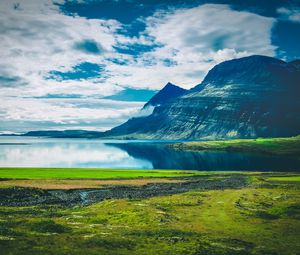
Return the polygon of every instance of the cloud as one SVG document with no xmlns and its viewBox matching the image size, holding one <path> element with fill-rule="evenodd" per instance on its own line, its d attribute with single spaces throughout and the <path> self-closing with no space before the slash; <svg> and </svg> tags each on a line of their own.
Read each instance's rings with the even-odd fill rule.
<svg viewBox="0 0 300 255">
<path fill-rule="evenodd" d="M 18 101 L 14 98 L 5 98 L 1 100 L 0 115 L 1 122 L 11 123 L 10 126 L 2 127 L 0 131 L 6 131 L 12 128 L 17 131 L 23 131 L 27 129 L 23 124 L 31 122 L 31 125 L 38 127 L 37 123 L 43 123 L 47 129 L 56 128 L 61 129 L 66 127 L 74 129 L 74 126 L 89 126 L 94 128 L 92 129 L 103 130 L 123 122 L 135 114 L 136 114 L 143 104 L 142 102 L 125 102 L 102 99 L 70 98 L 64 98 L 64 101 L 59 98 L 18 98 Z M 51 123 L 53 127 L 47 125 L 47 123 Z"/>
<path fill-rule="evenodd" d="M 0 67 L 1 76 L 7 75 L 21 77 L 23 82 L 27 83 L 27 87 L 38 88 L 39 90 L 44 87 L 51 86 L 51 82 L 44 79 L 50 71 L 54 70 L 64 72 L 72 71 L 73 68 L 84 62 L 99 64 L 103 63 L 106 54 L 112 51 L 117 39 L 115 33 L 120 25 L 117 21 L 111 20 L 102 20 L 88 19 L 76 16 L 68 16 L 59 11 L 59 7 L 49 0 L 32 1 L 20 1 L 17 10 L 14 6 L 13 2 L 7 0 L 1 3 L 0 20 L 1 27 L 0 32 L 1 36 L 0 47 L 2 50 L 2 54 L 0 62 Z M 86 86 L 90 86 L 87 82 Z"/>
<path fill-rule="evenodd" d="M 171 59 L 179 65 L 188 65 L 190 69 L 196 69 L 206 71 L 208 66 L 206 63 L 211 62 L 215 64 L 222 61 L 251 54 L 275 55 L 275 48 L 271 42 L 271 32 L 275 19 L 263 17 L 252 13 L 232 10 L 229 6 L 225 5 L 207 4 L 192 8 L 175 10 L 173 13 L 158 12 L 154 16 L 147 19 L 148 25 L 146 31 L 149 36 L 155 38 L 155 42 L 164 46 L 156 50 L 157 57 L 161 56 Z M 196 66 L 200 63 L 200 67 Z M 194 68 L 191 65 L 196 65 Z"/>
<path fill-rule="evenodd" d="M 151 115 L 153 112 L 155 107 L 151 105 L 150 105 L 146 106 L 147 107 L 141 109 L 138 113 L 133 116 L 134 117 L 145 117 Z"/>
<path fill-rule="evenodd" d="M 232 10 L 228 5 L 207 4 L 192 8 L 187 8 L 164 11 L 158 11 L 152 16 L 145 19 L 146 28 L 133 43 L 134 46 L 140 38 L 140 44 L 152 45 L 153 49 L 138 55 L 138 57 L 124 65 L 110 65 L 109 68 L 111 72 L 115 74 L 108 79 L 111 83 L 117 82 L 122 85 L 130 85 L 135 87 L 144 86 L 154 89 L 160 88 L 169 81 L 179 84 L 187 88 L 199 83 L 209 69 L 218 63 L 229 59 L 241 57 L 253 54 L 259 54 L 271 56 L 275 56 L 276 47 L 272 45 L 271 38 L 272 28 L 276 20 L 273 18 L 264 17 L 250 12 Z M 126 41 L 125 44 L 130 45 L 130 41 Z"/>
<path fill-rule="evenodd" d="M 280 15 L 280 19 L 287 20 L 292 21 L 290 22 L 300 23 L 300 8 L 288 8 L 282 7 L 277 9 L 277 13 Z"/>
<path fill-rule="evenodd" d="M 156 90 L 162 88 L 169 81 L 189 88 L 199 83 L 212 66 L 224 60 L 255 54 L 274 56 L 276 48 L 271 42 L 271 32 L 275 19 L 262 16 L 244 11 L 236 11 L 225 5 L 207 4 L 192 8 L 158 10 L 151 16 L 138 21 L 144 23 L 145 30 L 134 36 L 125 33 L 130 25 L 107 19 L 90 19 L 76 15 L 71 16 L 61 11 L 60 6 L 64 4 L 64 0 L 20 0 L 17 4 L 9 0 L 2 0 L 0 4 L 0 47 L 1 51 L 0 68 L 1 103 L 0 108 L 0 120 L 9 123 L 42 123 L 55 126 L 74 125 L 80 126 L 87 125 L 109 128 L 121 122 L 137 113 L 141 103 L 124 103 L 120 105 L 114 101 L 98 99 L 119 93 L 123 88 Z M 94 107 L 87 107 L 88 103 Z M 118 107 L 111 107 L 114 103 Z"/>
<path fill-rule="evenodd" d="M 12 87 L 17 85 L 19 80 L 21 80 L 17 77 L 3 76 L 0 76 L 0 79 L 1 87 Z"/>
</svg>

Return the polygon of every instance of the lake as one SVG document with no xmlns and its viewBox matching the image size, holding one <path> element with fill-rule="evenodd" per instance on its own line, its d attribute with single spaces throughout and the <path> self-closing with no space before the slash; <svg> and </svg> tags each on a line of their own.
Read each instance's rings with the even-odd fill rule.
<svg viewBox="0 0 300 255">
<path fill-rule="evenodd" d="M 300 171 L 300 159 L 293 157 L 272 156 L 268 155 L 261 155 L 246 153 L 206 151 L 200 152 L 191 152 L 177 151 L 169 147 L 170 142 L 164 141 L 121 140 L 100 140 L 78 139 L 62 139 L 46 138 L 24 137 L 2 136 L 0 139 L 0 167 L 84 167 L 95 168 L 158 169 L 176 169 L 199 170 L 241 170 L 248 171 L 252 170 L 257 171 Z"/>
</svg>

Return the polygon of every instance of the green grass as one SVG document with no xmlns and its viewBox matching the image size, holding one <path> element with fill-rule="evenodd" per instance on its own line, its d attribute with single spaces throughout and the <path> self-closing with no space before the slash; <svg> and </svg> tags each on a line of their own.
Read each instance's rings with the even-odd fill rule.
<svg viewBox="0 0 300 255">
<path fill-rule="evenodd" d="M 276 177 L 271 177 L 267 178 L 268 180 L 275 181 L 293 182 L 300 182 L 300 176 L 280 176 Z"/>
<path fill-rule="evenodd" d="M 127 255 L 183 255 L 261 255 L 266 254 L 283 255 L 294 255 L 299 254 L 300 224 L 300 187 L 298 183 L 269 185 L 265 187 L 255 185 L 240 189 L 213 190 L 207 191 L 193 191 L 177 195 L 156 197 L 138 200 L 129 199 L 109 200 L 88 206 L 65 207 L 51 206 L 19 207 L 0 207 L 0 254 L 16 254 L 29 255 L 46 254 L 65 255 L 69 254 L 82 255 L 88 254 Z"/>
<path fill-rule="evenodd" d="M 185 150 L 196 150 L 194 151 L 203 150 L 217 150 L 234 151 L 247 152 L 266 153 L 282 155 L 287 155 L 300 156 L 300 136 L 285 138 L 269 138 L 247 139 L 239 139 L 229 140 L 211 141 L 187 142 L 178 144 L 170 145 L 176 149 Z"/>
<path fill-rule="evenodd" d="M 65 168 L 0 168 L 0 178 L 25 179 L 113 179 L 124 178 L 128 179 L 132 178 L 159 177 L 168 177 L 191 176 L 200 174 L 199 172 L 195 171 L 164 170 L 125 170 L 103 169 Z"/>
</svg>

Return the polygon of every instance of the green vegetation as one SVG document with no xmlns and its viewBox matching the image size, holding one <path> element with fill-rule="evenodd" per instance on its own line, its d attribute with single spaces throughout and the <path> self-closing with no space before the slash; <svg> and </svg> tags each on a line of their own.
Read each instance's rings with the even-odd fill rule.
<svg viewBox="0 0 300 255">
<path fill-rule="evenodd" d="M 300 176 L 296 175 L 298 176 L 283 176 L 269 177 L 268 180 L 275 181 L 291 182 L 300 182 Z"/>
<path fill-rule="evenodd" d="M 240 189 L 211 190 L 205 191 L 195 190 L 180 194 L 154 197 L 146 199 L 118 199 L 108 200 L 87 206 L 78 206 L 68 207 L 53 205 L 47 205 L 20 207 L 12 207 L 0 206 L 0 254 L 20 254 L 24 255 L 51 254 L 59 255 L 66 254 L 101 254 L 162 255 L 166 254 L 179 255 L 261 255 L 265 254 L 284 255 L 299 255 L 300 223 L 300 183 L 292 180 L 298 180 L 300 176 L 295 174 L 287 176 L 269 174 L 254 174 L 249 177 L 249 185 Z M 286 178 L 284 183 L 273 178 Z"/>
<path fill-rule="evenodd" d="M 36 232 L 43 233 L 63 233 L 68 232 L 69 229 L 70 231 L 70 227 L 65 226 L 60 224 L 55 223 L 55 221 L 51 220 L 43 220 L 41 221 L 35 222 L 32 224 L 31 225 L 31 230 Z"/>
<path fill-rule="evenodd" d="M 269 138 L 247 139 L 223 140 L 217 141 L 211 141 L 187 142 L 170 145 L 176 149 L 183 150 L 191 150 L 195 151 L 204 150 L 220 150 L 231 151 L 246 152 L 265 153 L 283 155 L 287 155 L 300 156 L 300 135 L 295 137 L 285 138 Z"/>
<path fill-rule="evenodd" d="M 110 179 L 123 178 L 128 179 L 133 178 L 156 177 L 170 177 L 191 176 L 199 174 L 199 172 L 195 171 L 164 170 L 118 170 L 110 169 L 72 168 L 0 168 L 0 178 L 25 179 Z"/>
</svg>

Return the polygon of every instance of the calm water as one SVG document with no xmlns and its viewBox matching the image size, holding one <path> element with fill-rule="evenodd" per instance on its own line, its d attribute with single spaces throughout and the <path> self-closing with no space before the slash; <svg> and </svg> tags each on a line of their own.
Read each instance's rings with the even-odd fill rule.
<svg viewBox="0 0 300 255">
<path fill-rule="evenodd" d="M 31 138 L 29 137 L 0 137 L 0 167 L 86 167 L 109 168 L 127 168 L 150 169 L 184 169 L 207 170 L 237 170 L 300 171 L 300 158 L 272 156 L 230 152 L 186 152 L 176 151 L 168 147 L 168 143 L 161 141 L 150 142 L 148 141 L 126 141 L 108 140 L 66 139 Z"/>
</svg>

